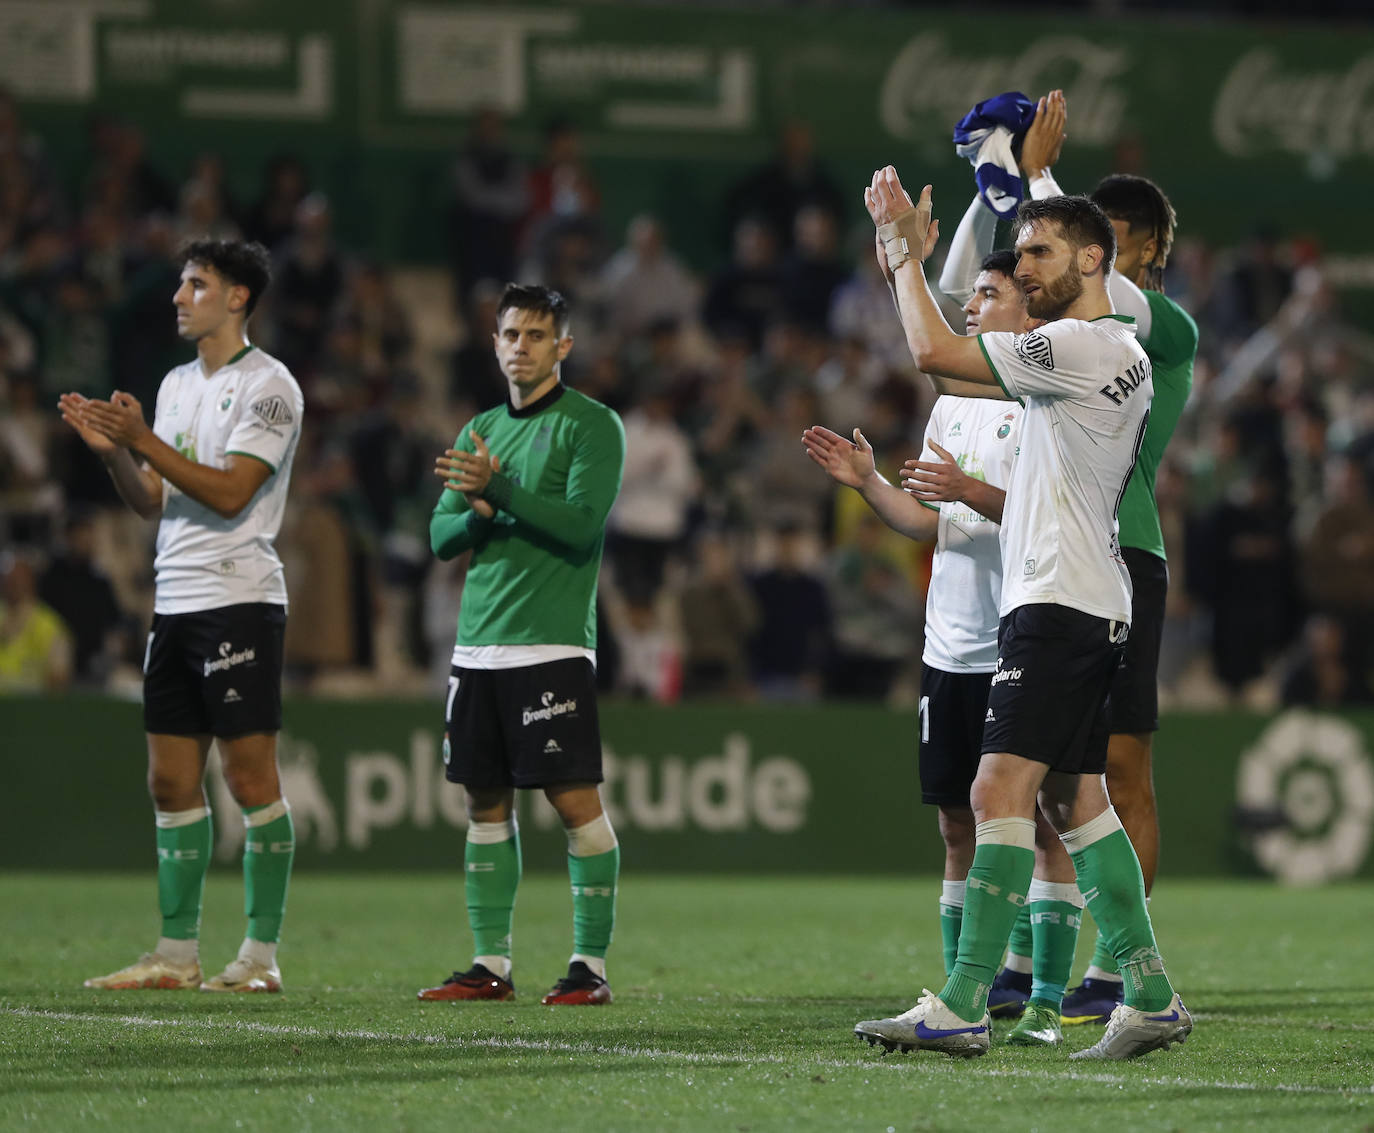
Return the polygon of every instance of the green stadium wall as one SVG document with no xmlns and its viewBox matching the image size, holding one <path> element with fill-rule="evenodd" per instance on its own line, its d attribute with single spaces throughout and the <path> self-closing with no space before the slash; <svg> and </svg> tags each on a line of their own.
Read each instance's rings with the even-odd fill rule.
<svg viewBox="0 0 1374 1133">
<path fill-rule="evenodd" d="M 608 804 L 631 870 L 938 874 L 943 860 L 933 809 L 920 804 L 915 765 L 916 713 L 859 705 L 782 706 L 692 705 L 671 707 L 611 702 L 602 705 Z M 1242 714 L 1169 714 L 1157 739 L 1155 764 L 1163 834 L 1163 872 L 1173 876 L 1274 875 L 1299 884 L 1374 873 L 1374 713 L 1312 714 L 1296 711 L 1273 717 Z M 460 789 L 444 781 L 438 701 L 288 701 L 282 745 L 283 784 L 296 816 L 300 869 L 415 870 L 456 868 L 462 860 L 465 821 Z M 139 707 L 124 700 L 72 697 L 0 700 L 0 733 L 10 800 L 0 844 L 0 869 L 144 869 L 155 860 Z M 566 844 L 554 816 L 538 792 L 521 792 L 519 812 L 528 868 L 560 868 Z M 215 815 L 217 861 L 236 863 L 244 835 L 239 815 L 212 767 L 210 798 Z"/>
<path fill-rule="evenodd" d="M 508 113 L 516 147 L 533 157 L 548 119 L 566 115 L 581 125 L 614 236 L 631 214 L 648 208 L 666 218 L 676 246 L 701 267 L 717 261 L 726 247 L 720 206 L 725 187 L 769 156 L 780 124 L 796 116 L 812 123 L 819 151 L 850 197 L 851 220 L 863 221 L 859 190 L 876 166 L 894 161 L 911 182 L 932 181 L 939 213 L 952 225 L 971 193 L 969 166 L 952 152 L 951 126 L 974 102 L 1005 89 L 1067 90 L 1070 140 L 1058 173 L 1067 190 L 1082 190 L 1113 167 L 1148 173 L 1169 189 L 1185 233 L 1232 243 L 1265 222 L 1327 242 L 1337 285 L 1374 287 L 1364 191 L 1374 167 L 1374 43 L 1365 27 L 1178 18 L 938 11 L 598 3 L 443 5 L 402 0 L 252 0 L 196 5 L 179 0 L 0 0 L 0 77 L 19 94 L 27 124 L 42 133 L 71 185 L 81 184 L 90 114 L 116 111 L 146 128 L 157 161 L 169 175 L 184 177 L 194 156 L 209 149 L 225 155 L 238 199 L 252 200 L 266 159 L 280 150 L 300 154 L 335 202 L 344 244 L 388 259 L 437 260 L 452 157 L 477 107 L 496 104 Z"/>
</svg>

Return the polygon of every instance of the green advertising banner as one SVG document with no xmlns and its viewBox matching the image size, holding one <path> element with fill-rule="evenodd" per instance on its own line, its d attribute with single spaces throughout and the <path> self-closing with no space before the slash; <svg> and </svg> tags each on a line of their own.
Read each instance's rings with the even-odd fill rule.
<svg viewBox="0 0 1374 1133">
<path fill-rule="evenodd" d="M 720 205 L 725 187 L 768 157 L 783 122 L 804 118 L 860 220 L 860 189 L 875 166 L 893 161 L 914 183 L 934 182 L 938 212 L 954 220 L 972 191 L 968 166 L 952 153 L 951 126 L 973 103 L 1005 89 L 1067 91 L 1071 118 L 1061 183 L 1076 190 L 1117 165 L 1156 176 L 1176 200 L 1183 228 L 1223 243 L 1243 238 L 1262 220 L 1324 240 L 1336 256 L 1329 267 L 1338 285 L 1374 287 L 1374 264 L 1363 213 L 1374 153 L 1374 38 L 1367 29 L 1185 20 L 944 12 L 596 4 L 419 3 L 406 0 L 186 3 L 158 0 L 0 0 L 0 75 L 22 98 L 27 119 L 69 163 L 77 162 L 90 110 L 119 111 L 147 127 L 163 160 L 183 163 L 207 148 L 226 154 L 241 193 L 254 192 L 264 158 L 281 149 L 302 153 L 337 202 L 352 245 L 421 261 L 435 257 L 450 156 L 478 107 L 497 106 L 509 114 L 519 148 L 533 157 L 543 125 L 557 115 L 581 124 L 614 230 L 635 210 L 655 210 L 668 220 L 679 247 L 709 263 L 722 248 Z"/>
<path fill-rule="evenodd" d="M 602 706 L 607 806 L 625 849 L 626 867 L 641 871 L 938 874 L 944 862 L 933 809 L 920 804 L 915 767 L 916 714 L 869 706 L 656 706 L 610 702 Z M 1272 719 L 1246 714 L 1177 714 L 1164 719 L 1155 758 L 1164 848 L 1163 872 L 1176 876 L 1266 873 L 1297 884 L 1353 875 L 1374 876 L 1374 713 L 1334 716 L 1291 712 Z M 452 869 L 461 859 L 465 818 L 461 790 L 444 779 L 438 702 L 288 702 L 281 751 L 284 791 L 295 813 L 301 869 Z M 108 699 L 0 700 L 0 728 L 10 803 L 0 843 L 0 868 L 144 868 L 152 862 L 153 842 L 138 705 Z M 553 811 L 536 791 L 520 793 L 519 813 L 529 869 L 561 867 L 566 843 Z M 236 864 L 244 842 L 240 815 L 216 770 L 209 786 L 218 861 Z"/>
</svg>

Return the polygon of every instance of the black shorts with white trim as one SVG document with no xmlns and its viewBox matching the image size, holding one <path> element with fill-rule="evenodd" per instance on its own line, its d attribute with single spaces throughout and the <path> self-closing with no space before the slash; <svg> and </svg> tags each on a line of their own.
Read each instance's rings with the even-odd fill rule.
<svg viewBox="0 0 1374 1133">
<path fill-rule="evenodd" d="M 491 670 L 451 667 L 444 753 L 447 780 L 476 789 L 535 788 L 565 783 L 599 783 L 604 778 L 594 668 L 588 659 L 577 657 L 508 669 Z"/>
<path fill-rule="evenodd" d="M 1107 698 L 1128 634 L 1129 626 L 1058 604 L 1036 603 L 1019 606 L 1000 620 L 997 670 L 991 678 L 982 746 L 982 753 L 1008 753 L 1043 763 L 1059 772 L 1097 775 L 1105 771 L 1108 730 Z"/>
</svg>

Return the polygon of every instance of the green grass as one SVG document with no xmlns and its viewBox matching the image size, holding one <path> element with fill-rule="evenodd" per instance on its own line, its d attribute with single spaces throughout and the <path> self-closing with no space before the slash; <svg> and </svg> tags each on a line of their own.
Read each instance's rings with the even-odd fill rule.
<svg viewBox="0 0 1374 1133">
<path fill-rule="evenodd" d="M 448 876 L 297 876 L 290 904 L 282 996 L 208 997 L 197 993 L 85 991 L 80 980 L 128 962 L 153 939 L 152 877 L 31 875 L 0 879 L 4 950 L 0 981 L 0 1129 L 225 1130 L 720 1130 L 1065 1130 L 1102 1128 L 1371 1130 L 1374 1126 L 1374 891 L 1367 884 L 1303 892 L 1242 883 L 1167 883 L 1151 906 L 1170 972 L 1198 1020 L 1188 1044 L 1129 1064 L 1069 1063 L 1066 1053 L 1004 1047 L 970 1063 L 926 1053 L 884 1056 L 852 1037 L 854 1021 L 907 1008 L 923 986 L 941 986 L 934 880 L 625 876 L 610 972 L 617 1002 L 604 1009 L 542 1008 L 538 997 L 563 970 L 571 940 L 566 878 L 529 876 L 515 916 L 518 1000 L 506 1004 L 418 1005 L 413 993 L 468 962 L 460 874 Z M 208 885 L 202 955 L 212 969 L 232 959 L 242 927 L 241 888 L 233 873 L 214 873 Z M 1073 1027 L 1068 1045 L 1087 1046 L 1100 1031 Z"/>
</svg>

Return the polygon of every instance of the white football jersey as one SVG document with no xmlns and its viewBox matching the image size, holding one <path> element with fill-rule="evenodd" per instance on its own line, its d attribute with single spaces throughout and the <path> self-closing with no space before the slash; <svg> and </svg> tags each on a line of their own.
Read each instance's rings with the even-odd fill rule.
<svg viewBox="0 0 1374 1133">
<path fill-rule="evenodd" d="M 243 603 L 288 604 L 283 569 L 273 545 L 284 514 L 292 462 L 301 430 L 303 399 L 299 386 L 285 366 L 261 350 L 249 346 L 212 374 L 207 375 L 198 359 L 169 371 L 158 390 L 153 429 L 159 437 L 189 459 L 216 468 L 225 468 L 229 454 L 247 455 L 265 463 L 273 472 L 234 519 L 225 518 L 186 495 L 163 478 L 163 514 L 158 528 L 155 564 L 155 611 L 164 614 L 195 612 Z"/>
<path fill-rule="evenodd" d="M 963 503 L 945 502 L 939 505 L 940 518 L 927 600 L 923 662 L 944 672 L 994 672 L 996 665 L 1002 571 L 999 525 Z M 943 460 L 931 447 L 932 439 L 951 454 L 965 474 L 1006 490 L 1019 440 L 1021 407 L 1013 402 L 943 396 L 936 400 L 926 430 L 921 460 L 936 462 Z"/>
<path fill-rule="evenodd" d="M 1001 531 L 1003 562 L 1002 616 L 1028 603 L 1059 603 L 1105 619 L 1130 623 L 1132 585 L 1118 545 L 1117 511 L 1144 435 L 1153 391 L 1150 361 L 1136 340 L 1134 320 L 1111 314 L 1091 321 L 1064 319 L 1025 334 L 999 332 L 980 335 L 979 342 L 1003 390 L 1023 403 L 1020 450 L 1012 471 Z"/>
</svg>

